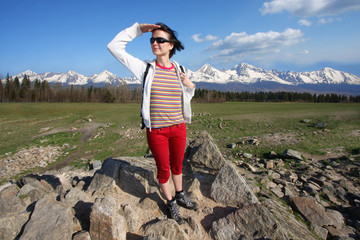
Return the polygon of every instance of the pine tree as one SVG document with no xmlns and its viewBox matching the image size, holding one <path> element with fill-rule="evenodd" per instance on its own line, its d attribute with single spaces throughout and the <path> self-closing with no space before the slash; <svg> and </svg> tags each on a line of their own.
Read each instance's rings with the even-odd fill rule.
<svg viewBox="0 0 360 240">
<path fill-rule="evenodd" d="M 2 83 L 2 79 L 0 77 L 0 103 L 4 101 L 3 100 L 4 87 Z"/>
<path fill-rule="evenodd" d="M 41 85 L 40 81 L 39 79 L 35 79 L 34 83 L 34 87 L 32 91 L 32 95 L 31 97 L 33 102 L 37 102 L 40 101 Z"/>
<path fill-rule="evenodd" d="M 26 102 L 30 101 L 30 91 L 31 83 L 29 77 L 26 75 L 25 75 L 21 83 L 20 89 L 19 96 L 22 100 Z"/>
</svg>

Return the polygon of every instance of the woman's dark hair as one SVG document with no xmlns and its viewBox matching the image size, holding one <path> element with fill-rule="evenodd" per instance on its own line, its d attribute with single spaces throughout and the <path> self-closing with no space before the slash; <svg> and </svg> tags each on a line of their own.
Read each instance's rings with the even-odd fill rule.
<svg viewBox="0 0 360 240">
<path fill-rule="evenodd" d="M 153 30 L 152 32 L 154 32 L 157 30 L 161 30 L 166 32 L 170 35 L 170 39 L 169 40 L 174 44 L 174 48 L 170 50 L 170 54 L 169 56 L 170 58 L 174 55 L 176 51 L 179 51 L 184 50 L 184 46 L 183 45 L 177 38 L 177 32 L 173 30 L 166 25 L 160 22 L 155 24 L 160 26 L 162 27 Z"/>
</svg>

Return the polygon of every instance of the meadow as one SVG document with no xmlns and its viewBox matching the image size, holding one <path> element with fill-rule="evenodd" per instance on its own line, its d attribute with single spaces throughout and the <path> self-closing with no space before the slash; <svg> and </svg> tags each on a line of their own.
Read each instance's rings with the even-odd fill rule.
<svg viewBox="0 0 360 240">
<path fill-rule="evenodd" d="M 230 102 L 226 103 L 192 103 L 193 116 L 192 123 L 188 125 L 188 139 L 193 139 L 199 131 L 205 130 L 210 133 L 227 159 L 237 159 L 241 152 L 247 152 L 259 157 L 264 157 L 271 151 L 281 154 L 285 150 L 289 148 L 310 154 L 323 155 L 334 149 L 341 147 L 347 153 L 358 153 L 360 145 L 360 104 L 356 103 L 271 103 Z M 71 146 L 58 161 L 50 166 L 54 168 L 70 164 L 81 167 L 86 165 L 95 160 L 103 160 L 109 157 L 126 156 L 142 156 L 148 154 L 145 134 L 145 130 L 140 130 L 140 104 L 73 103 L 1 103 L 0 108 L 0 159 L 4 159 L 22 149 L 32 146 L 65 145 Z M 248 139 L 259 139 L 260 145 L 246 144 Z M 228 148 L 229 144 L 237 143 L 237 148 Z M 326 123 L 324 128 L 317 127 L 317 123 Z M 95 123 L 100 125 L 96 128 L 91 128 Z"/>
</svg>

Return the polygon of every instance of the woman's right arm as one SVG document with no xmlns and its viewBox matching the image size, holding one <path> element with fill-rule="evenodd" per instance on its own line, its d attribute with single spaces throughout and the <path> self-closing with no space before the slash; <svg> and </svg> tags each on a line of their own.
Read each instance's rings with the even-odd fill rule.
<svg viewBox="0 0 360 240">
<path fill-rule="evenodd" d="M 137 37 L 143 35 L 143 30 L 148 29 L 143 27 L 143 29 L 141 28 L 141 24 L 136 23 L 130 27 L 123 30 L 115 36 L 115 37 L 107 46 L 108 49 L 116 59 L 126 67 L 129 71 L 133 73 L 135 77 L 141 80 L 144 73 L 146 67 L 146 63 L 139 59 L 134 57 L 125 51 L 127 43 L 131 41 Z"/>
</svg>

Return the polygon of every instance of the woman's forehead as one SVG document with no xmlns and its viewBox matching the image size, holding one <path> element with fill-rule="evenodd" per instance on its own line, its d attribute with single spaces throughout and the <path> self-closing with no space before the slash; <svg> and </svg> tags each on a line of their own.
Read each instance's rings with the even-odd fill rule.
<svg viewBox="0 0 360 240">
<path fill-rule="evenodd" d="M 155 37 L 163 37 L 167 39 L 171 38 L 170 37 L 170 34 L 165 31 L 161 30 L 156 30 L 152 32 L 152 36 Z"/>
</svg>

